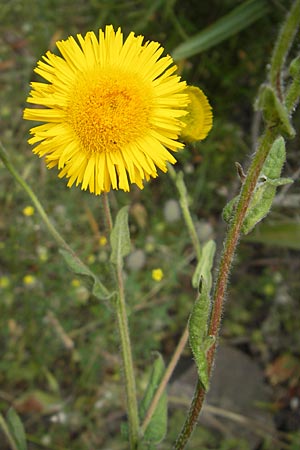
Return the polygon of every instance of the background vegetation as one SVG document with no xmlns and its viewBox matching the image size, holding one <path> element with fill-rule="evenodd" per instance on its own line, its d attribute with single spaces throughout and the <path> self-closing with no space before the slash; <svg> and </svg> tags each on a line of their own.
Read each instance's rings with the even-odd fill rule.
<svg viewBox="0 0 300 450">
<path fill-rule="evenodd" d="M 107 307 L 91 296 L 86 286 L 70 273 L 37 214 L 28 210 L 29 200 L 4 167 L 0 164 L 0 411 L 4 414 L 12 403 L 22 417 L 28 437 L 30 449 L 121 449 L 127 447 L 119 436 L 120 424 L 125 416 L 116 330 L 113 314 Z M 189 37 L 212 24 L 244 2 L 233 0 L 219 1 L 133 0 L 114 2 L 107 0 L 43 0 L 14 0 L 7 2 L 0 1 L 0 88 L 1 139 L 15 165 L 35 191 L 55 224 L 81 258 L 105 279 L 105 266 L 109 253 L 100 199 L 78 189 L 71 189 L 31 153 L 27 140 L 30 125 L 22 120 L 22 114 L 36 62 L 47 49 L 55 50 L 55 42 L 70 35 L 98 29 L 110 23 L 121 27 L 125 35 L 132 30 L 160 42 L 170 53 Z M 299 253 L 300 231 L 299 219 L 300 189 L 297 182 L 280 190 L 272 213 L 255 232 L 241 242 L 235 265 L 222 328 L 222 342 L 247 354 L 261 369 L 261 381 L 268 385 L 271 392 L 270 399 L 260 407 L 270 412 L 275 430 L 280 431 L 277 448 L 299 449 L 300 395 L 300 307 Z M 192 210 L 202 241 L 212 234 L 221 243 L 225 226 L 221 218 L 223 206 L 235 193 L 239 183 L 234 164 L 236 160 L 246 166 L 256 141 L 261 119 L 252 109 L 259 85 L 265 80 L 268 63 L 278 29 L 291 2 L 283 0 L 269 0 L 265 14 L 245 29 L 201 53 L 178 62 L 183 78 L 204 90 L 214 108 L 214 130 L 203 143 L 188 147 L 178 157 L 178 165 L 184 172 Z M 130 194 L 114 193 L 111 198 L 114 211 L 124 204 L 131 204 L 131 232 L 133 251 L 126 263 L 126 286 L 139 392 L 145 388 L 147 374 L 145 370 L 154 350 L 159 350 L 168 361 L 185 326 L 194 298 L 190 282 L 194 267 L 194 257 L 188 234 L 180 217 L 176 191 L 167 173 L 148 184 L 142 192 L 134 188 Z M 200 426 L 189 445 L 191 449 L 274 449 L 268 430 L 253 448 L 253 440 L 224 435 L 220 426 L 217 433 Z M 288 160 L 284 175 L 297 179 L 299 175 L 299 137 L 288 143 Z M 171 409 L 170 440 L 181 425 L 183 416 L 176 401 Z M 165 275 L 161 281 L 152 280 L 152 270 L 160 267 Z M 190 352 L 186 349 L 185 360 L 191 362 Z M 300 129 L 297 113 L 295 128 Z M 170 448 L 166 442 L 161 448 Z"/>
</svg>

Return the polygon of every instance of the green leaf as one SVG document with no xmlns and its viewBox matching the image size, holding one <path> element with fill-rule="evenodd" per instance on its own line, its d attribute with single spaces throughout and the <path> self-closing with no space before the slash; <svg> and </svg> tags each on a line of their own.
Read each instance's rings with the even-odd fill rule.
<svg viewBox="0 0 300 450">
<path fill-rule="evenodd" d="M 211 303 L 207 284 L 204 278 L 201 282 L 201 291 L 193 307 L 189 320 L 189 341 L 198 372 L 199 379 L 204 389 L 208 391 L 209 383 L 209 379 L 206 354 L 209 349 L 213 344 L 215 340 L 213 336 L 208 336 L 208 324 L 211 307 Z"/>
<path fill-rule="evenodd" d="M 262 168 L 257 185 L 247 211 L 241 230 L 243 234 L 248 234 L 255 226 L 259 222 L 269 213 L 275 196 L 277 187 L 294 182 L 291 178 L 282 178 L 280 177 L 282 169 L 286 159 L 285 143 L 283 138 L 279 137 L 275 141 L 272 146 L 268 156 Z M 238 196 L 230 201 L 225 207 L 223 211 L 223 219 L 229 223 L 233 215 L 238 200 Z"/>
<path fill-rule="evenodd" d="M 95 274 L 73 253 L 65 249 L 59 249 L 60 253 L 61 253 L 70 269 L 77 275 L 83 277 L 89 286 L 91 290 L 93 295 L 97 298 L 101 300 L 110 298 L 113 294 L 106 288 Z"/>
<path fill-rule="evenodd" d="M 144 441 L 156 444 L 160 442 L 165 436 L 167 428 L 167 395 L 165 391 L 161 396 L 153 415 L 144 433 Z M 140 406 L 140 418 L 143 420 L 164 374 L 165 370 L 163 359 L 158 352 L 155 360 L 148 385 L 143 399 Z"/>
<path fill-rule="evenodd" d="M 244 2 L 229 13 L 210 26 L 180 45 L 171 53 L 174 60 L 178 60 L 190 57 L 210 48 L 215 46 L 226 39 L 244 29 L 265 15 L 269 11 L 268 2 L 265 0 L 251 0 Z"/>
<path fill-rule="evenodd" d="M 27 450 L 26 437 L 23 425 L 18 415 L 14 409 L 10 408 L 8 411 L 6 419 L 9 430 L 15 442 L 16 448 L 18 450 Z"/>
<path fill-rule="evenodd" d="M 256 103 L 256 108 L 261 109 L 263 113 L 264 118 L 267 124 L 272 127 L 277 126 L 282 134 L 286 135 L 287 137 L 292 138 L 295 136 L 295 131 L 290 121 L 290 116 L 288 111 L 285 105 L 280 101 L 275 92 L 273 88 L 269 85 L 263 85 L 260 91 L 258 99 Z"/>
<path fill-rule="evenodd" d="M 286 159 L 285 143 L 283 138 L 279 137 L 274 143 L 264 164 L 259 178 L 260 180 L 254 193 L 246 214 L 241 230 L 244 234 L 248 234 L 255 226 L 259 222 L 269 213 L 276 193 L 276 187 L 285 184 L 292 182 L 293 180 L 286 178 L 279 178 Z"/>
<path fill-rule="evenodd" d="M 124 206 L 126 207 L 121 208 L 117 215 L 116 219 L 115 224 L 111 233 L 110 239 L 112 251 L 111 256 L 111 263 L 123 265 L 123 258 L 130 253 L 131 249 L 130 236 L 128 224 L 128 206 Z"/>
<path fill-rule="evenodd" d="M 238 196 L 236 196 L 228 202 L 225 206 L 222 212 L 222 216 L 223 220 L 227 223 L 231 223 L 230 222 L 234 214 L 238 199 Z"/>
<path fill-rule="evenodd" d="M 300 77 L 300 55 L 299 55 L 291 61 L 289 68 L 289 72 L 292 77 L 295 78 L 299 79 Z"/>
<path fill-rule="evenodd" d="M 193 287 L 198 289 L 202 278 L 206 281 L 208 292 L 210 292 L 212 284 L 212 275 L 211 270 L 212 272 L 213 261 L 216 249 L 216 245 L 213 240 L 209 240 L 209 241 L 205 243 L 202 249 L 201 254 L 200 260 L 199 260 L 192 279 L 192 283 Z"/>
</svg>

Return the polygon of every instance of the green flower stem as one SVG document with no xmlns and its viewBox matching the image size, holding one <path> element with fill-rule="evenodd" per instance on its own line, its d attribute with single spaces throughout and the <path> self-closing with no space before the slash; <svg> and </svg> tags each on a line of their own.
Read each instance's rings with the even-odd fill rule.
<svg viewBox="0 0 300 450">
<path fill-rule="evenodd" d="M 194 224 L 189 208 L 188 201 L 188 196 L 186 187 L 184 183 L 183 176 L 181 172 L 177 174 L 174 168 L 168 163 L 168 171 L 170 175 L 176 186 L 179 193 L 179 199 L 182 211 L 186 225 L 187 225 L 191 240 L 197 256 L 197 260 L 199 260 L 201 255 L 201 247 L 200 243 Z"/>
<path fill-rule="evenodd" d="M 139 437 L 139 421 L 136 388 L 131 347 L 128 324 L 124 291 L 123 274 L 123 268 L 118 264 L 117 271 L 117 276 L 119 291 L 116 301 L 116 311 L 119 331 L 120 335 L 122 356 L 124 371 L 128 415 L 129 427 L 129 434 L 130 450 L 136 450 L 137 448 Z"/>
<path fill-rule="evenodd" d="M 82 267 L 84 272 L 90 271 L 84 263 L 80 259 L 76 254 L 59 233 L 49 219 L 47 214 L 42 205 L 35 194 L 30 187 L 26 182 L 16 170 L 13 165 L 9 160 L 7 153 L 4 147 L 0 141 L 0 158 L 3 162 L 6 167 L 15 179 L 27 193 L 40 216 L 47 228 L 49 232 L 57 243 L 59 247 L 69 252 L 76 261 L 77 265 Z M 108 298 L 110 294 L 104 286 L 103 287 L 106 292 Z"/>
<path fill-rule="evenodd" d="M 258 180 L 259 175 L 266 158 L 275 140 L 278 135 L 278 131 L 274 128 L 269 128 L 262 137 L 243 184 L 236 210 L 229 227 L 225 240 L 224 247 L 219 266 L 218 276 L 214 290 L 213 301 L 213 307 L 211 315 L 209 330 L 209 335 L 215 336 L 217 341 L 219 331 L 224 300 L 231 267 L 234 255 L 240 234 L 241 228 L 249 205 Z M 182 430 L 175 443 L 174 449 L 179 450 L 184 449 L 189 439 L 197 420 L 203 404 L 205 393 L 200 382 L 198 381 L 195 392 L 189 412 Z M 215 355 L 216 343 L 209 350 L 207 354 L 208 370 L 210 375 Z"/>
<path fill-rule="evenodd" d="M 41 204 L 36 195 L 25 181 L 18 172 L 17 172 L 8 158 L 7 153 L 1 142 L 0 143 L 0 157 L 8 170 L 29 196 L 36 209 L 47 227 L 50 233 L 55 240 L 59 246 L 70 252 L 74 254 L 72 250 L 62 237 L 57 231 L 49 219 L 47 214 Z"/>
<path fill-rule="evenodd" d="M 115 303 L 118 327 L 120 338 L 122 359 L 124 372 L 128 419 L 129 425 L 129 441 L 131 450 L 136 450 L 138 445 L 139 437 L 139 419 L 134 370 L 130 339 L 128 321 L 127 316 L 125 296 L 123 276 L 123 263 L 122 258 L 119 258 L 116 266 L 116 275 L 118 287 L 118 294 Z M 108 195 L 104 194 L 102 197 L 104 211 L 109 232 L 112 232 L 113 224 Z"/>
<path fill-rule="evenodd" d="M 274 88 L 278 96 L 281 101 L 283 100 L 282 85 L 282 70 L 285 63 L 286 57 L 293 42 L 296 33 L 299 26 L 300 18 L 300 0 L 296 0 L 293 4 L 289 13 L 282 27 L 276 42 L 273 53 L 271 61 L 270 74 L 270 80 L 271 84 Z"/>
<path fill-rule="evenodd" d="M 107 227 L 110 233 L 113 227 L 113 223 L 111 213 L 108 195 L 105 191 L 102 195 L 102 201 L 104 212 L 106 219 Z"/>
</svg>

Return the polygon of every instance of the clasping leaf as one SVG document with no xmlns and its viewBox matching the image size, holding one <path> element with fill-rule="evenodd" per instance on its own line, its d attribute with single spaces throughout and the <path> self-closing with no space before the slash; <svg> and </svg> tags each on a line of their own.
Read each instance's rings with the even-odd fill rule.
<svg viewBox="0 0 300 450">
<path fill-rule="evenodd" d="M 128 206 L 124 206 L 126 207 L 121 208 L 117 215 L 115 223 L 111 233 L 110 239 L 112 251 L 110 260 L 114 264 L 119 264 L 122 266 L 124 257 L 129 254 L 131 249 L 130 236 L 128 224 Z"/>
<path fill-rule="evenodd" d="M 241 230 L 243 234 L 248 234 L 255 226 L 259 222 L 269 213 L 275 196 L 277 187 L 294 182 L 291 178 L 282 178 L 280 177 L 282 169 L 286 159 L 285 143 L 283 138 L 279 137 L 275 141 L 272 146 L 268 156 L 262 168 L 255 191 L 249 205 Z M 223 211 L 223 218 L 227 223 L 231 220 L 239 197 L 234 197 L 225 207 Z"/>
<path fill-rule="evenodd" d="M 167 393 L 164 391 L 159 400 L 155 410 L 147 427 L 144 434 L 143 440 L 149 443 L 158 444 L 165 436 L 167 428 Z M 145 417 L 145 415 L 149 407 L 160 383 L 165 371 L 165 367 L 162 356 L 158 353 L 157 354 L 152 370 L 147 388 L 143 399 L 140 406 L 140 414 L 142 421 Z"/>
<path fill-rule="evenodd" d="M 201 291 L 193 307 L 189 321 L 189 341 L 198 372 L 199 379 L 204 389 L 208 391 L 209 382 L 209 378 L 207 362 L 207 352 L 212 345 L 214 344 L 215 340 L 214 336 L 208 336 L 208 324 L 210 315 L 211 305 L 207 282 L 203 277 L 200 284 L 201 286 Z"/>
</svg>

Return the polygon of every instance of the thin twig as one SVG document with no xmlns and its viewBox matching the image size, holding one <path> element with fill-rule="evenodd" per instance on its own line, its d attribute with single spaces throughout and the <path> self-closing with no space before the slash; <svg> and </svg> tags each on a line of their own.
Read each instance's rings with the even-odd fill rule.
<svg viewBox="0 0 300 450">
<path fill-rule="evenodd" d="M 145 433 L 151 419 L 159 401 L 171 377 L 175 367 L 180 357 L 187 342 L 188 338 L 188 327 L 186 327 L 183 333 L 174 353 L 170 361 L 163 377 L 158 387 L 145 417 L 143 423 L 141 427 L 142 433 Z"/>
</svg>

